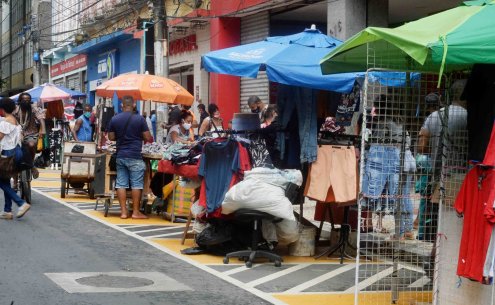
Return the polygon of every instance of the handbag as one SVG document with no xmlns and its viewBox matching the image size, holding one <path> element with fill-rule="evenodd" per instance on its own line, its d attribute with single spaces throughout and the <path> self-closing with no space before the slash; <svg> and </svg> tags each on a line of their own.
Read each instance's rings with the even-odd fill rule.
<svg viewBox="0 0 495 305">
<path fill-rule="evenodd" d="M 37 152 L 41 152 L 43 149 L 43 138 L 41 135 L 39 138 L 38 136 L 37 147 Z"/>
<path fill-rule="evenodd" d="M 117 171 L 117 151 L 111 155 L 109 162 L 109 167 L 110 171 Z M 131 113 L 131 114 L 128 119 L 124 128 L 123 137 L 124 138 L 125 138 L 127 129 L 130 121 L 134 113 Z M 117 146 L 116 144 L 117 150 L 118 148 L 120 139 L 118 138 L 116 142 Z"/>
<path fill-rule="evenodd" d="M 0 168 L 3 170 L 0 170 L 0 179 L 4 180 L 8 180 L 12 177 L 14 177 L 17 173 L 16 165 L 14 156 L 8 157 L 2 157 L 4 156 L 0 157 Z"/>
</svg>

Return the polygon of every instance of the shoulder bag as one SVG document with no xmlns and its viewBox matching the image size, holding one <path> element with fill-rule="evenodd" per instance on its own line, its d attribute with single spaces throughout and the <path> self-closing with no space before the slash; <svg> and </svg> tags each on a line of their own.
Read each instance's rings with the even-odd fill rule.
<svg viewBox="0 0 495 305">
<path fill-rule="evenodd" d="M 119 144 L 119 140 L 126 137 L 126 133 L 129 123 L 131 119 L 134 114 L 132 112 L 128 119 L 124 128 L 123 134 L 124 135 L 120 138 L 117 138 L 116 142 L 117 151 L 111 155 L 111 157 L 109 163 L 109 169 L 112 171 L 116 171 L 117 169 L 116 160 L 117 162 L 117 153 Z"/>
</svg>

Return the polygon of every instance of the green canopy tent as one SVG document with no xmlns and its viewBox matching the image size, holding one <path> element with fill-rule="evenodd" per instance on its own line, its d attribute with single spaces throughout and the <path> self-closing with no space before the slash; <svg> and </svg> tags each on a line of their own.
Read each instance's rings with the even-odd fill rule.
<svg viewBox="0 0 495 305">
<path fill-rule="evenodd" d="M 474 1 L 466 1 L 460 6 L 392 29 L 388 28 L 369 27 L 350 38 L 346 42 L 335 49 L 321 60 L 321 66 L 323 74 L 329 74 L 346 72 L 365 71 L 370 68 L 383 68 L 443 73 L 447 71 L 459 70 L 470 66 L 476 63 L 495 63 L 495 0 L 478 0 Z"/>
</svg>

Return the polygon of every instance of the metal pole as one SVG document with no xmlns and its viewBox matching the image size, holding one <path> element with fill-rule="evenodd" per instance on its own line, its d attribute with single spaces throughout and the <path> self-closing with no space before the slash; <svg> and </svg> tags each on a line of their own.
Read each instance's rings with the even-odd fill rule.
<svg viewBox="0 0 495 305">
<path fill-rule="evenodd" d="M 40 85 L 41 75 L 41 56 L 39 53 L 39 37 L 40 39 L 39 30 L 38 12 L 39 4 L 39 0 L 32 0 L 31 17 L 31 31 L 33 46 L 33 55 L 37 55 L 35 62 L 34 60 L 33 79 L 33 87 L 37 87 Z"/>
</svg>

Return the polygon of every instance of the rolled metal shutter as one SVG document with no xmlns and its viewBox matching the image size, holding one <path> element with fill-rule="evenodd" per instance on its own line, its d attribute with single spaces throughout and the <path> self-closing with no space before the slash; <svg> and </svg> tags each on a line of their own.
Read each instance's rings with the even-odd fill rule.
<svg viewBox="0 0 495 305">
<path fill-rule="evenodd" d="M 81 81 L 79 75 L 79 73 L 67 77 L 67 88 L 70 89 L 78 91 L 81 91 Z"/>
<path fill-rule="evenodd" d="M 241 44 L 246 44 L 263 40 L 264 39 L 269 36 L 269 30 L 270 18 L 268 10 L 259 13 L 244 17 L 241 20 Z M 240 85 L 240 100 L 241 104 L 240 107 L 242 112 L 249 112 L 249 109 L 247 105 L 247 101 L 250 96 L 256 95 L 267 104 L 269 101 L 269 82 L 265 71 L 259 71 L 257 79 L 247 78 L 241 78 Z"/>
<path fill-rule="evenodd" d="M 59 78 L 61 79 L 53 80 L 53 84 L 59 86 L 64 86 L 65 88 L 64 78 Z"/>
</svg>

